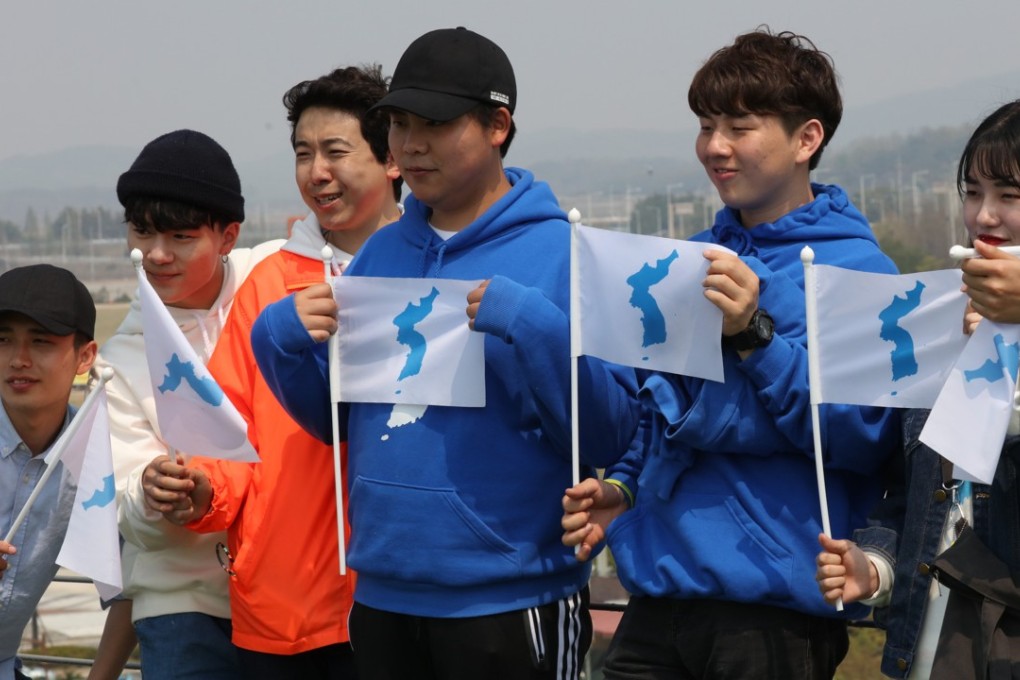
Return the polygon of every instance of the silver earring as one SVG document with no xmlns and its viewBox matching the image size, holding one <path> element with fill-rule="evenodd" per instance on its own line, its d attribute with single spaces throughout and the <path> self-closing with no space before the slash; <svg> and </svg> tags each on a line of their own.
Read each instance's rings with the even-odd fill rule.
<svg viewBox="0 0 1020 680">
<path fill-rule="evenodd" d="M 228 255 L 222 255 L 221 258 L 222 263 L 225 264 L 228 262 Z"/>
</svg>

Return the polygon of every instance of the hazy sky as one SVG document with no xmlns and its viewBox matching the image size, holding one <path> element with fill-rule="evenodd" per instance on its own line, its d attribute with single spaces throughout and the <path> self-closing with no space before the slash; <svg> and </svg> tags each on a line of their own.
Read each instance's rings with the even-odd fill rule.
<svg viewBox="0 0 1020 680">
<path fill-rule="evenodd" d="M 774 0 L 732 0 L 714 3 L 679 0 L 510 0 L 331 0 L 91 0 L 9 0 L 0 15 L 0 158 L 83 145 L 114 144 L 138 148 L 155 136 L 180 127 L 197 128 L 220 140 L 236 158 L 260 158 L 286 148 L 288 133 L 280 96 L 289 86 L 344 64 L 379 61 L 388 75 L 408 42 L 434 28 L 464 25 L 492 38 L 505 49 L 516 69 L 519 97 L 516 118 L 521 129 L 575 128 L 584 130 L 618 128 L 674 130 L 693 125 L 685 94 L 692 74 L 710 53 L 761 23 L 805 34 L 834 57 L 848 106 L 869 104 L 902 93 L 933 89 L 1020 70 L 1020 0 L 857 0 L 801 2 Z M 978 102 L 974 114 L 987 112 L 988 102 Z"/>
</svg>

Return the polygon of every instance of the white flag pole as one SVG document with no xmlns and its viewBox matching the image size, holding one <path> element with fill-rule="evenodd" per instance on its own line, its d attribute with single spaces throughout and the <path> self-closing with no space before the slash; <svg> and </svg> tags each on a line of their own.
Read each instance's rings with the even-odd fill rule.
<svg viewBox="0 0 1020 680">
<path fill-rule="evenodd" d="M 338 405 L 340 401 L 339 346 L 339 332 L 335 332 L 328 340 L 328 369 L 330 388 L 331 416 L 336 502 L 336 511 L 338 530 L 339 574 L 346 575 L 345 527 L 343 505 L 343 491 L 344 487 L 341 462 L 341 444 L 339 440 L 339 422 Z M 333 256 L 332 250 L 328 244 L 321 249 L 325 281 L 332 286 L 334 278 L 331 265 Z"/>
<path fill-rule="evenodd" d="M 113 368 L 105 367 L 99 376 L 99 381 L 86 398 L 82 405 L 66 428 L 45 456 L 46 468 L 41 475 L 39 480 L 14 521 L 3 541 L 10 543 L 25 518 L 64 454 L 68 444 L 75 435 L 89 412 L 93 408 L 98 394 L 104 389 L 105 383 L 113 377 L 114 373 Z"/>
<path fill-rule="evenodd" d="M 950 248 L 949 253 L 950 258 L 957 261 L 965 259 L 973 259 L 981 257 L 974 248 L 969 248 L 959 245 L 955 245 Z M 999 248 L 1000 252 L 1016 256 L 1020 256 L 1020 246 L 1005 246 Z"/>
<path fill-rule="evenodd" d="M 813 264 L 814 252 L 808 245 L 801 250 L 801 258 L 804 269 L 804 274 L 809 382 L 815 465 L 823 531 L 826 536 L 832 537 L 828 509 L 820 432 L 820 422 L 819 405 L 821 401 L 821 391 L 819 369 L 818 342 L 817 289 Z M 843 603 L 841 597 L 836 603 L 836 611 L 843 611 Z"/>
<path fill-rule="evenodd" d="M 571 434 L 572 486 L 576 486 L 580 481 L 579 438 L 578 390 L 578 358 L 581 352 L 579 256 L 578 249 L 578 229 L 581 219 L 581 214 L 576 208 L 572 208 L 567 215 L 570 225 L 570 364 Z"/>
</svg>

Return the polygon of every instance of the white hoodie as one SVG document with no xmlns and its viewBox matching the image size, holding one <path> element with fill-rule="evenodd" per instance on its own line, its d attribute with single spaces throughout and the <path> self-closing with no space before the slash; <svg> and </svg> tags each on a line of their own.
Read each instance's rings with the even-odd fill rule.
<svg viewBox="0 0 1020 680">
<path fill-rule="evenodd" d="M 154 458 L 169 452 L 160 435 L 144 348 L 140 307 L 136 296 L 125 319 L 115 333 L 102 347 L 95 368 L 110 366 L 115 370 L 114 378 L 107 383 L 112 450 L 118 502 L 119 529 L 125 541 L 122 554 L 125 597 L 133 600 L 132 620 L 177 613 L 196 612 L 223 618 L 230 618 L 227 576 L 217 557 L 215 544 L 226 541 L 225 534 L 199 534 L 172 524 L 145 506 L 141 478 L 145 466 Z M 266 256 L 278 250 L 283 241 L 275 240 L 250 248 L 234 249 L 228 257 L 222 290 L 210 310 L 167 308 L 198 355 L 208 362 L 227 317 L 234 294 L 253 267 Z"/>
</svg>

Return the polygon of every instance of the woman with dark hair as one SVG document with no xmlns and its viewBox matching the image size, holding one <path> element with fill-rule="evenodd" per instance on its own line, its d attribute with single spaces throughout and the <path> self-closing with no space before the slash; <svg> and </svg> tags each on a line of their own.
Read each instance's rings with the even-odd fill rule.
<svg viewBox="0 0 1020 680">
<path fill-rule="evenodd" d="M 928 678 L 1015 677 L 1020 673 L 1020 589 L 1014 584 L 1020 582 L 1020 496 L 1016 485 L 1020 446 L 1020 413 L 1014 408 L 991 486 L 953 479 L 953 467 L 918 439 L 929 411 L 912 409 L 903 416 L 904 458 L 901 474 L 864 528 L 854 533 L 855 542 L 819 537 L 824 551 L 818 557 L 817 581 L 826 601 L 862 602 L 876 606 L 875 619 L 888 631 L 881 672 L 892 677 Z M 982 318 L 1001 323 L 1020 323 L 1020 260 L 1000 248 L 1020 245 L 1020 100 L 1001 106 L 978 126 L 965 147 L 957 171 L 965 225 L 978 257 L 963 261 L 964 292 L 970 297 L 964 321 L 965 332 L 972 333 Z"/>
</svg>

